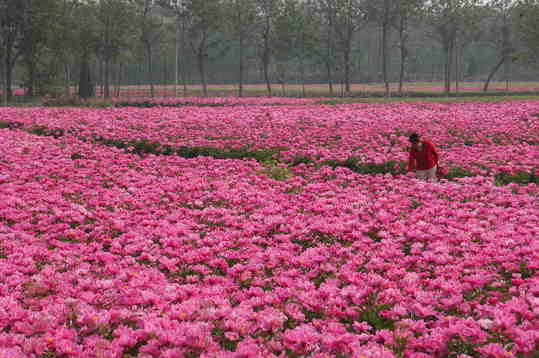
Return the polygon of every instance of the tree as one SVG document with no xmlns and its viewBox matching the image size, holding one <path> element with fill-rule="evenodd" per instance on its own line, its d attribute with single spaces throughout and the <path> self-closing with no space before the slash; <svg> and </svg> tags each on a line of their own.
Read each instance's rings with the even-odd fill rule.
<svg viewBox="0 0 539 358">
<path fill-rule="evenodd" d="M 319 17 L 320 29 L 322 32 L 319 36 L 321 41 L 319 41 L 325 45 L 317 50 L 318 56 L 325 68 L 329 92 L 332 96 L 334 91 L 333 84 L 333 70 L 335 66 L 335 44 L 336 12 L 335 3 L 331 0 L 316 0 L 315 5 L 317 10 L 315 10 Z"/>
<path fill-rule="evenodd" d="M 517 28 L 519 40 L 523 43 L 524 50 L 518 53 L 518 57 L 535 67 L 538 67 L 539 61 L 539 26 L 536 25 L 539 23 L 539 0 L 525 0 L 518 4 L 516 9 L 518 14 L 518 23 Z"/>
<path fill-rule="evenodd" d="M 388 74 L 388 62 L 389 48 L 388 50 L 389 33 L 394 23 L 398 13 L 398 6 L 400 5 L 398 0 L 375 0 L 373 1 L 368 1 L 366 7 L 367 17 L 372 21 L 376 22 L 380 28 L 381 32 L 382 62 L 382 68 L 383 80 L 385 87 L 385 96 L 390 97 L 390 90 Z"/>
<path fill-rule="evenodd" d="M 184 97 L 187 93 L 187 88 L 184 59 L 187 55 L 186 46 L 186 39 L 187 25 L 190 15 L 186 6 L 186 1 L 180 0 L 158 0 L 158 4 L 164 9 L 168 10 L 175 18 L 173 30 L 175 32 L 174 36 L 175 64 L 175 95 L 178 81 L 180 69 L 182 73 L 182 79 L 184 91 Z M 179 67 L 180 60 L 182 64 L 181 69 Z M 181 40 L 181 46 L 179 46 L 180 38 Z M 181 60 L 180 57 L 180 47 L 181 49 Z"/>
<path fill-rule="evenodd" d="M 348 94 L 351 90 L 351 65 L 352 45 L 354 37 L 359 30 L 365 18 L 365 14 L 361 6 L 361 2 L 358 0 L 335 0 L 335 20 L 336 48 L 337 52 L 341 54 L 344 77 L 345 90 Z"/>
<path fill-rule="evenodd" d="M 257 50 L 261 64 L 266 85 L 268 96 L 272 95 L 271 83 L 269 73 L 269 67 L 273 56 L 275 37 L 275 20 L 278 16 L 279 10 L 279 0 L 255 0 L 256 2 L 257 22 L 255 34 L 256 34 Z"/>
<path fill-rule="evenodd" d="M 13 69 L 21 52 L 17 52 L 16 48 L 21 37 L 24 24 L 24 19 L 27 8 L 25 1 L 15 0 L 0 0 L 0 43 L 2 52 L 4 79 L 4 87 L 3 91 L 6 103 L 12 96 L 12 77 Z"/>
<path fill-rule="evenodd" d="M 49 48 L 52 41 L 52 37 L 56 35 L 59 13 L 60 9 L 59 4 L 56 0 L 24 0 L 25 8 L 22 18 L 21 36 L 18 44 L 18 48 L 27 73 L 27 79 L 25 85 L 27 90 L 26 94 L 29 96 L 34 96 L 34 89 L 39 75 L 39 60 L 45 57 L 43 54 Z"/>
<path fill-rule="evenodd" d="M 478 13 L 476 10 L 480 3 L 480 0 L 430 0 L 425 8 L 425 17 L 426 21 L 433 29 L 431 36 L 441 45 L 444 59 L 443 67 L 444 75 L 444 88 L 446 93 L 450 92 L 451 71 L 453 62 L 452 62 L 458 36 L 464 32 L 469 31 L 474 26 Z"/>
<path fill-rule="evenodd" d="M 223 5 L 221 0 L 207 0 L 203 1 L 195 0 L 186 0 L 187 22 L 187 33 L 192 51 L 197 61 L 204 95 L 208 96 L 206 73 L 206 65 L 209 58 L 209 50 L 212 49 L 219 53 L 219 55 L 223 55 L 228 49 L 226 42 L 220 35 L 223 29 L 222 23 L 223 9 Z"/>
<path fill-rule="evenodd" d="M 92 79 L 90 63 L 92 55 L 94 54 L 100 45 L 100 41 L 98 16 L 98 10 L 96 2 L 75 2 L 73 9 L 73 18 L 76 19 L 72 30 L 74 35 L 73 52 L 78 57 L 79 67 L 79 76 L 78 95 L 83 98 L 93 97 L 95 93 Z"/>
<path fill-rule="evenodd" d="M 227 24 L 229 27 L 229 31 L 233 38 L 238 41 L 238 61 L 239 65 L 238 72 L 239 86 L 238 93 L 239 97 L 243 97 L 244 85 L 245 53 L 247 43 L 252 40 L 256 22 L 256 8 L 253 0 L 227 0 L 227 12 L 229 15 L 230 20 Z"/>
<path fill-rule="evenodd" d="M 150 93 L 151 97 L 154 97 L 155 89 L 154 91 L 153 72 L 153 55 L 154 49 L 159 43 L 164 31 L 163 20 L 154 15 L 154 10 L 157 5 L 151 0 L 136 0 L 136 20 L 138 32 L 138 37 L 143 45 L 145 58 L 147 63 L 147 68 L 150 84 Z"/>
<path fill-rule="evenodd" d="M 392 24 L 392 25 L 396 30 L 398 34 L 398 45 L 400 53 L 399 85 L 398 93 L 402 96 L 405 70 L 407 60 L 409 52 L 408 46 L 410 21 L 415 18 L 417 18 L 425 0 L 396 0 L 396 15 Z"/>
<path fill-rule="evenodd" d="M 71 92 L 71 63 L 76 56 L 77 40 L 77 31 L 75 30 L 80 22 L 78 18 L 75 17 L 76 9 L 79 5 L 77 0 L 61 0 L 59 5 L 57 20 L 53 28 L 55 32 L 50 37 L 49 46 L 51 51 L 59 60 L 63 68 L 64 92 L 65 96 L 69 96 Z"/>
<path fill-rule="evenodd" d="M 110 80 L 111 64 L 121 52 L 127 49 L 132 41 L 130 37 L 132 33 L 133 18 L 135 18 L 134 7 L 130 0 L 99 0 L 97 7 L 97 14 L 99 34 L 98 56 L 101 60 L 103 65 L 104 97 L 109 99 L 110 95 Z"/>
<path fill-rule="evenodd" d="M 484 92 L 488 91 L 489 84 L 494 75 L 504 63 L 506 63 L 510 61 L 512 54 L 516 51 L 513 47 L 511 38 L 512 26 L 512 13 L 514 9 L 514 3 L 510 0 L 495 0 L 491 5 L 495 15 L 494 22 L 489 32 L 490 36 L 489 35 L 490 40 L 494 43 L 497 48 L 499 53 L 499 57 L 497 62 L 490 72 L 484 85 L 483 90 Z"/>
<path fill-rule="evenodd" d="M 299 4 L 298 11 L 295 17 L 295 22 L 297 25 L 297 45 L 295 46 L 296 52 L 296 56 L 299 62 L 300 77 L 302 88 L 302 95 L 306 96 L 305 85 L 305 78 L 306 62 L 312 57 L 316 56 L 316 50 L 318 43 L 316 31 L 318 25 L 316 19 L 313 4 L 313 0 L 307 0 Z"/>
<path fill-rule="evenodd" d="M 300 49 L 301 23 L 301 16 L 299 4 L 296 0 L 284 0 L 275 19 L 274 42 L 274 55 L 276 66 L 277 79 L 281 83 L 283 95 L 285 95 L 285 84 L 287 79 L 287 75 L 291 67 L 291 62 L 298 58 L 298 50 Z"/>
</svg>

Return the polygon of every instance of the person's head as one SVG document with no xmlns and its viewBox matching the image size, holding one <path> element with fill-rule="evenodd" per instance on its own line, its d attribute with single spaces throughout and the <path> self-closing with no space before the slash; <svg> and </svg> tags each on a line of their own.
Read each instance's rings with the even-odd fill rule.
<svg viewBox="0 0 539 358">
<path fill-rule="evenodd" d="M 418 144 L 420 140 L 420 136 L 418 134 L 414 132 L 409 136 L 409 140 L 412 145 L 416 145 Z"/>
</svg>

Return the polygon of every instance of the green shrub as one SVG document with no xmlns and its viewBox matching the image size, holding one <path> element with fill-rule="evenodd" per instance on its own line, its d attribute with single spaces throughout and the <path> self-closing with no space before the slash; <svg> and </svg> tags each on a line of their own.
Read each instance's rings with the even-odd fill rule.
<svg viewBox="0 0 539 358">
<path fill-rule="evenodd" d="M 447 346 L 448 358 L 456 358 L 463 354 L 465 354 L 471 357 L 478 358 L 481 356 L 480 353 L 475 350 L 475 346 L 472 343 L 465 341 L 461 338 L 453 338 L 447 342 Z"/>
<path fill-rule="evenodd" d="M 286 167 L 278 166 L 278 164 L 274 162 L 266 162 L 264 166 L 266 167 L 260 172 L 263 174 L 267 176 L 272 179 L 279 181 L 283 181 L 288 179 L 292 177 L 293 175 L 288 167 Z"/>
<path fill-rule="evenodd" d="M 37 125 L 32 127 L 26 130 L 28 131 L 26 132 L 40 136 L 51 136 L 55 138 L 58 138 L 63 136 L 64 134 L 64 130 L 60 128 L 55 129 L 51 129 L 45 126 L 41 126 Z"/>
<path fill-rule="evenodd" d="M 471 177 L 476 176 L 476 174 L 470 171 L 459 166 L 455 167 L 452 167 L 448 172 L 445 177 L 446 179 L 450 180 L 458 178 Z"/>
<path fill-rule="evenodd" d="M 515 183 L 521 185 L 526 185 L 532 183 L 539 184 L 539 176 L 536 175 L 534 169 L 529 172 L 519 172 L 513 175 L 504 172 L 500 173 L 495 176 L 495 184 L 499 186 L 508 185 L 506 184 Z"/>
<path fill-rule="evenodd" d="M 23 123 L 17 122 L 6 121 L 0 120 L 0 129 L 15 129 L 23 127 L 24 125 Z"/>
<path fill-rule="evenodd" d="M 324 161 L 319 164 L 321 166 L 325 165 L 330 166 L 334 168 L 339 167 L 344 167 L 349 169 L 357 173 L 362 174 L 370 175 L 381 174 L 390 174 L 395 175 L 404 174 L 405 172 L 406 162 L 399 162 L 391 160 L 381 163 L 374 163 L 370 162 L 366 163 L 360 163 L 358 158 L 354 157 L 350 157 L 343 161 L 329 160 Z"/>
<path fill-rule="evenodd" d="M 292 166 L 296 166 L 300 164 L 309 164 L 313 163 L 313 160 L 307 156 L 298 155 L 293 158 L 291 163 L 289 164 Z"/>
</svg>

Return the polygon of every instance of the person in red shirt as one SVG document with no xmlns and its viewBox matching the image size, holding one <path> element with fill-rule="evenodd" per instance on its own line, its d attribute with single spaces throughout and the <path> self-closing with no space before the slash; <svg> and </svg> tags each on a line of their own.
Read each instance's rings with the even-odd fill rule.
<svg viewBox="0 0 539 358">
<path fill-rule="evenodd" d="M 408 171 L 415 171 L 418 178 L 428 180 L 436 181 L 436 173 L 438 165 L 438 154 L 433 143 L 424 139 L 422 141 L 417 133 L 413 133 L 409 136 L 409 140 L 412 146 L 409 154 Z"/>
</svg>

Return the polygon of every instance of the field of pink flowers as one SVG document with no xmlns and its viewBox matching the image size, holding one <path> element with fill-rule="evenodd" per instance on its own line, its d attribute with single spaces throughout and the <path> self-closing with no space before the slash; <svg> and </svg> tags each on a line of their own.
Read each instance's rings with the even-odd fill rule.
<svg viewBox="0 0 539 358">
<path fill-rule="evenodd" d="M 410 104 L 318 106 L 274 106 L 86 109 L 0 108 L 0 232 L 0 357 L 70 358 L 291 357 L 438 358 L 501 357 L 538 358 L 539 351 L 539 188 L 536 184 L 497 186 L 492 177 L 499 171 L 515 172 L 539 169 L 539 102 L 515 102 L 495 104 Z M 406 160 L 406 133 L 415 129 L 429 137 L 440 149 L 442 165 L 468 168 L 476 176 L 435 183 L 422 182 L 409 175 L 360 175 L 345 168 L 314 165 L 325 160 L 339 160 L 355 156 L 362 161 Z M 134 153 L 104 144 L 95 138 L 123 141 L 147 139 L 165 146 L 277 149 L 272 163 L 234 159 Z M 308 156 L 314 162 L 291 166 L 291 159 Z"/>
<path fill-rule="evenodd" d="M 291 105 L 312 104 L 323 99 L 324 98 L 297 98 L 275 97 L 158 97 L 154 98 L 144 97 L 138 98 L 120 97 L 112 98 L 113 104 L 119 104 L 126 103 L 134 105 L 149 103 L 156 105 L 167 106 L 175 106 L 188 104 L 195 105 L 235 106 L 240 105 Z"/>
</svg>

